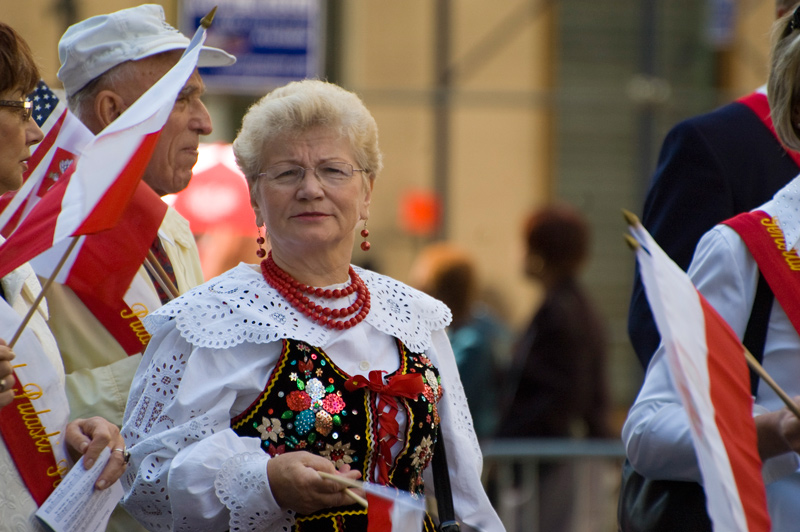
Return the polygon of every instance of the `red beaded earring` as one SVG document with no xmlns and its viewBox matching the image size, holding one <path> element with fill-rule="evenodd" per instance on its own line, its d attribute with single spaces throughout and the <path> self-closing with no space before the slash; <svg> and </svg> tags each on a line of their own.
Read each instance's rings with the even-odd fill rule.
<svg viewBox="0 0 800 532">
<path fill-rule="evenodd" d="M 265 238 L 261 234 L 261 227 L 257 227 L 259 236 L 256 241 L 259 247 L 255 254 L 259 257 L 263 259 L 266 255 L 266 251 L 262 247 L 266 242 Z"/>
<path fill-rule="evenodd" d="M 364 240 L 361 244 L 360 246 L 363 251 L 368 251 L 372 245 L 366 240 L 369 235 L 369 231 L 366 227 L 367 223 L 365 219 L 364 224 L 364 228 L 360 233 Z"/>
</svg>

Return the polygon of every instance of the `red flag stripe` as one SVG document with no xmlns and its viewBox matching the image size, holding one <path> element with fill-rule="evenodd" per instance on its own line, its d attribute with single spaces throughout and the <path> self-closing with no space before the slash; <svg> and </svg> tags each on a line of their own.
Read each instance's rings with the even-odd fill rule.
<svg viewBox="0 0 800 532">
<path fill-rule="evenodd" d="M 740 499 L 750 531 L 770 530 L 770 521 L 766 511 L 766 496 L 760 476 L 761 461 L 757 451 L 757 442 L 755 425 L 752 415 L 749 375 L 742 345 L 733 332 L 704 298 L 698 292 L 705 319 L 710 393 L 715 413 L 715 420 L 726 449 Z"/>
<path fill-rule="evenodd" d="M 104 207 L 100 209 L 94 209 L 75 231 L 73 235 L 89 234 L 110 228 L 117 223 L 126 205 L 137 186 L 149 162 L 159 137 L 161 130 L 145 135 L 137 149 L 115 182 L 105 193 L 98 203 Z"/>
<path fill-rule="evenodd" d="M 74 165 L 65 174 L 64 178 L 59 180 L 36 205 L 24 224 L 20 225 L 17 229 L 0 248 L 3 256 L 8 258 L 0 268 L 0 277 L 3 277 L 32 258 L 52 247 L 55 233 L 56 226 L 53 222 L 61 210 L 61 205 Z"/>
<path fill-rule="evenodd" d="M 393 501 L 367 492 L 368 510 L 368 525 L 367 532 L 392 532 L 392 527 L 391 513 L 393 506 Z"/>
<path fill-rule="evenodd" d="M 24 178 L 27 179 L 28 175 L 35 169 L 50 150 L 55 143 L 60 132 L 68 111 L 65 109 L 51 129 L 47 133 L 44 139 L 37 145 L 28 162 L 29 171 L 25 174 Z"/>
<path fill-rule="evenodd" d="M 129 203 L 124 210 L 119 223 L 109 230 L 87 236 L 70 270 L 65 283 L 77 293 L 89 295 L 94 298 L 114 306 L 121 302 L 133 279 L 145 259 L 167 210 L 167 206 L 155 192 L 144 182 L 140 182 Z M 107 272 L 115 272 L 110 277 Z"/>
</svg>

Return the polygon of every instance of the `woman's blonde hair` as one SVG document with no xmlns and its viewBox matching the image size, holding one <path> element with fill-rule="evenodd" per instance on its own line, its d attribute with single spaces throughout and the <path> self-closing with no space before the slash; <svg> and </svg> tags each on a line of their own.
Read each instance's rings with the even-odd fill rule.
<svg viewBox="0 0 800 532">
<path fill-rule="evenodd" d="M 332 83 L 318 80 L 305 80 L 289 83 L 270 92 L 249 108 L 243 119 L 241 128 L 233 144 L 236 161 L 251 185 L 263 170 L 262 154 L 266 145 L 285 133 L 300 133 L 316 126 L 332 128 L 350 141 L 359 168 L 365 170 L 364 174 L 374 179 L 382 169 L 382 156 L 378 144 L 378 131 L 376 121 L 357 95 Z"/>
<path fill-rule="evenodd" d="M 800 14 L 796 17 L 794 12 L 790 12 L 775 22 L 772 31 L 771 61 L 767 89 L 769 103 L 772 120 L 778 137 L 787 148 L 800 151 L 800 139 L 798 135 L 800 127 L 792 121 L 792 111 L 795 104 L 800 104 Z"/>
</svg>

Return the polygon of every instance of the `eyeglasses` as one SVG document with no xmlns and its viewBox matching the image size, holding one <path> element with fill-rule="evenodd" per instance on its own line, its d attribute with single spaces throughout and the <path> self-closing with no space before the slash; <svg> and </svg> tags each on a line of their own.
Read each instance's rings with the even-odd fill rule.
<svg viewBox="0 0 800 532">
<path fill-rule="evenodd" d="M 32 114 L 32 102 L 28 101 L 0 100 L 0 107 L 12 107 L 22 109 L 23 121 L 28 121 Z"/>
<path fill-rule="evenodd" d="M 311 169 L 317 177 L 323 184 L 335 186 L 347 183 L 352 177 L 354 172 L 363 172 L 366 170 L 360 169 L 355 169 L 351 164 L 342 162 L 322 162 L 313 169 L 303 167 L 299 165 L 284 163 L 271 166 L 264 172 L 257 175 L 259 177 L 265 177 L 270 184 L 281 186 L 295 186 L 301 182 L 305 175 L 307 169 Z"/>
<path fill-rule="evenodd" d="M 800 5 L 794 11 L 789 21 L 787 28 L 783 34 L 784 37 L 796 29 L 800 28 Z"/>
</svg>

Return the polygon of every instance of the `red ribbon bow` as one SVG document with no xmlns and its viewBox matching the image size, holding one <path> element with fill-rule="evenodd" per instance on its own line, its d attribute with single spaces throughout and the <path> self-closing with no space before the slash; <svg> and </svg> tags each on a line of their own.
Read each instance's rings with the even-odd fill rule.
<svg viewBox="0 0 800 532">
<path fill-rule="evenodd" d="M 390 377 L 384 385 L 382 377 L 383 371 L 374 370 L 370 372 L 368 380 L 361 376 L 353 376 L 345 382 L 346 389 L 351 392 L 365 387 L 378 395 L 378 458 L 377 462 L 378 474 L 378 479 L 381 484 L 388 484 L 390 471 L 392 463 L 391 448 L 399 439 L 399 425 L 396 419 L 398 409 L 396 397 L 403 397 L 416 400 L 424 390 L 424 384 L 422 375 L 418 373 L 401 374 Z"/>
<path fill-rule="evenodd" d="M 393 397 L 403 397 L 411 399 L 417 399 L 419 395 L 423 393 L 424 389 L 424 384 L 422 375 L 418 373 L 413 373 L 396 375 L 388 379 L 384 385 L 382 375 L 385 371 L 374 370 L 369 373 L 369 381 L 362 376 L 356 376 L 352 377 L 345 382 L 345 386 L 348 391 L 354 391 L 358 389 L 366 387 L 373 392 Z"/>
</svg>

